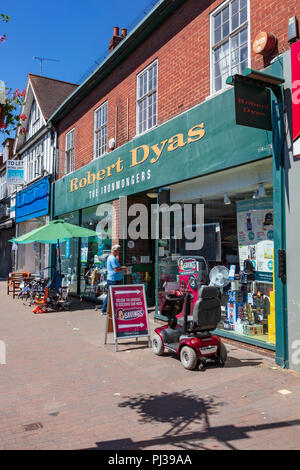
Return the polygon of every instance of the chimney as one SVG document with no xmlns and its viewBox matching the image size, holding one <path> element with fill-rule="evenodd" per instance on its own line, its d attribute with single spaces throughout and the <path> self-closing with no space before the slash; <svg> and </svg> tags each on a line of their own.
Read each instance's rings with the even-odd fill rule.
<svg viewBox="0 0 300 470">
<path fill-rule="evenodd" d="M 114 27 L 113 30 L 113 35 L 110 41 L 109 46 L 109 52 L 111 53 L 118 45 L 127 35 L 127 29 L 123 28 L 122 28 L 121 32 L 121 36 L 120 37 L 119 27 Z"/>
</svg>

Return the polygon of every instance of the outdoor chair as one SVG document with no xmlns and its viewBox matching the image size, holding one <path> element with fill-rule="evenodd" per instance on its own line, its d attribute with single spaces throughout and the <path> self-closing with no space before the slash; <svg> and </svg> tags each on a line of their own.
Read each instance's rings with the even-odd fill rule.
<svg viewBox="0 0 300 470">
<path fill-rule="evenodd" d="M 13 272 L 11 273 L 10 273 L 8 278 L 7 281 L 7 294 L 8 296 L 11 291 L 13 294 L 13 298 L 15 298 L 16 293 L 19 293 L 22 289 L 20 286 L 23 281 L 30 278 L 30 273 L 28 272 Z"/>
</svg>

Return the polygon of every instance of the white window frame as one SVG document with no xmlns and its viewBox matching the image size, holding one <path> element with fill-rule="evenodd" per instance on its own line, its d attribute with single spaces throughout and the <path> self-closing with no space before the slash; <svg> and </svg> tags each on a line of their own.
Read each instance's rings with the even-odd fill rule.
<svg viewBox="0 0 300 470">
<path fill-rule="evenodd" d="M 7 195 L 7 190 L 6 177 L 6 173 L 4 173 L 0 175 L 0 200 L 4 199 Z"/>
<path fill-rule="evenodd" d="M 156 59 L 144 69 L 137 75 L 136 86 L 136 135 L 141 135 L 158 125 L 158 74 L 158 60 Z M 139 105 L 146 100 L 148 101 L 153 95 L 156 95 L 155 104 L 155 111 L 152 112 L 152 124 L 151 126 L 148 125 L 149 121 L 148 111 L 150 106 L 147 106 L 147 127 L 141 130 L 140 131 L 139 111 Z M 149 85 L 147 85 L 147 92 L 140 96 L 139 95 L 139 81 L 142 76 L 150 71 L 156 65 L 156 86 L 149 91 Z M 153 120 L 154 115 L 156 120 Z"/>
<path fill-rule="evenodd" d="M 27 183 L 28 183 L 43 175 L 41 174 L 44 167 L 45 159 L 45 145 L 44 140 L 40 140 L 36 145 L 32 147 L 24 154 L 22 158 L 24 159 L 27 170 L 26 171 L 26 179 Z"/>
<path fill-rule="evenodd" d="M 251 32 L 250 19 L 251 15 L 250 8 L 250 0 L 247 0 L 247 20 L 243 24 L 232 30 L 232 22 L 231 5 L 234 0 L 226 0 L 210 14 L 210 94 L 213 95 L 218 94 L 229 88 L 228 84 L 222 87 L 222 88 L 216 91 L 215 89 L 214 60 L 214 53 L 215 49 L 229 40 L 229 60 L 230 62 L 229 67 L 228 76 L 232 75 L 231 54 L 230 44 L 231 38 L 247 27 L 248 29 L 247 34 L 248 56 L 248 68 L 251 68 L 251 37 L 250 30 Z M 230 30 L 228 35 L 217 43 L 214 43 L 214 17 L 229 5 L 229 14 Z"/>
<path fill-rule="evenodd" d="M 7 143 L 3 148 L 3 163 L 7 161 L 9 158 L 9 144 L 7 141 Z"/>
<path fill-rule="evenodd" d="M 94 159 L 100 158 L 107 154 L 107 134 L 108 112 L 108 101 L 106 101 L 94 111 Z M 98 114 L 104 117 L 102 122 L 102 118 L 99 126 L 98 125 Z M 98 145 L 98 138 L 99 134 L 103 145 Z M 104 140 L 102 139 L 104 134 Z"/>
<path fill-rule="evenodd" d="M 28 131 L 26 135 L 26 141 L 30 139 L 32 136 L 38 132 L 41 126 L 41 113 L 37 102 L 34 98 L 32 105 L 30 113 L 28 127 Z"/>
<path fill-rule="evenodd" d="M 75 159 L 74 161 L 75 147 L 75 128 L 73 128 L 66 134 L 65 139 L 65 163 L 64 161 L 65 167 L 65 175 L 72 173 L 74 171 L 74 167 Z M 69 148 L 68 147 L 68 142 L 69 137 L 73 134 L 72 140 L 73 142 L 73 146 Z M 69 157 L 69 155 L 72 155 L 71 160 L 71 164 L 70 166 L 70 161 L 67 165 L 67 161 Z"/>
</svg>

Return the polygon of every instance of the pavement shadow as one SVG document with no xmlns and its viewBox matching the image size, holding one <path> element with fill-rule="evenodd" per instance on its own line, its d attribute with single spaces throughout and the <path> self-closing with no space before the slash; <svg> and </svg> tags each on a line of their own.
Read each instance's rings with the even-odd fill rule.
<svg viewBox="0 0 300 470">
<path fill-rule="evenodd" d="M 300 425 L 300 420 L 278 422 L 258 425 L 238 426 L 233 425 L 215 426 L 210 426 L 210 415 L 218 413 L 218 409 L 227 403 L 218 403 L 212 398 L 204 399 L 194 395 L 189 389 L 179 393 L 152 395 L 140 395 L 133 397 L 127 397 L 127 400 L 118 405 L 122 408 L 129 408 L 137 413 L 141 424 L 149 424 L 162 423 L 170 425 L 168 430 L 162 435 L 148 439 L 134 441 L 130 438 L 126 438 L 107 441 L 97 442 L 95 447 L 89 450 L 145 450 L 152 447 L 160 447 L 166 451 L 170 447 L 185 450 L 208 450 L 212 444 L 211 440 L 215 440 L 215 447 L 224 447 L 230 450 L 236 450 L 232 442 L 252 439 L 250 433 L 275 429 L 282 429 Z M 194 429 L 190 428 L 192 424 Z"/>
<path fill-rule="evenodd" d="M 95 447 L 87 450 L 121 450 L 125 451 L 146 450 L 155 446 L 160 446 L 164 450 L 169 450 L 169 445 L 179 450 L 212 450 L 211 443 L 206 445 L 204 441 L 212 439 L 223 445 L 229 450 L 241 450 L 241 445 L 238 449 L 231 443 L 234 441 L 239 441 L 251 439 L 250 433 L 257 432 L 267 432 L 273 429 L 280 429 L 284 430 L 285 428 L 299 426 L 300 420 L 292 420 L 254 426 L 248 426 L 242 427 L 231 425 L 217 426 L 198 432 L 186 433 L 181 435 L 169 436 L 161 436 L 139 441 L 134 441 L 130 438 L 126 438 L 117 440 L 109 441 L 97 442 Z M 263 441 L 261 448 L 256 448 L 256 450 L 264 450 Z"/>
<path fill-rule="evenodd" d="M 240 359 L 230 356 L 227 360 L 225 366 L 225 368 L 229 368 L 248 367 L 259 367 L 262 363 L 263 365 L 263 360 L 260 358 L 250 358 Z"/>
<path fill-rule="evenodd" d="M 226 363 L 224 367 L 225 368 L 251 367 L 258 367 L 264 363 L 262 358 L 250 358 L 240 359 L 230 356 L 228 356 Z M 194 371 L 203 373 L 210 369 L 220 369 L 221 366 L 213 360 L 206 362 L 204 368 L 200 370 L 196 369 Z M 169 351 L 164 352 L 164 356 L 170 360 L 175 360 L 180 363 L 180 358 L 175 354 Z"/>
</svg>

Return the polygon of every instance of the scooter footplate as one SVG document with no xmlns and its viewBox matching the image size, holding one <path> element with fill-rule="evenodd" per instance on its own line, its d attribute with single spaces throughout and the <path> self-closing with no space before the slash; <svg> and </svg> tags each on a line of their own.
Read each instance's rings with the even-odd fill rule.
<svg viewBox="0 0 300 470">
<path fill-rule="evenodd" d="M 179 342 L 175 343 L 165 343 L 165 348 L 170 349 L 172 351 L 177 352 L 178 349 L 180 344 Z"/>
</svg>

